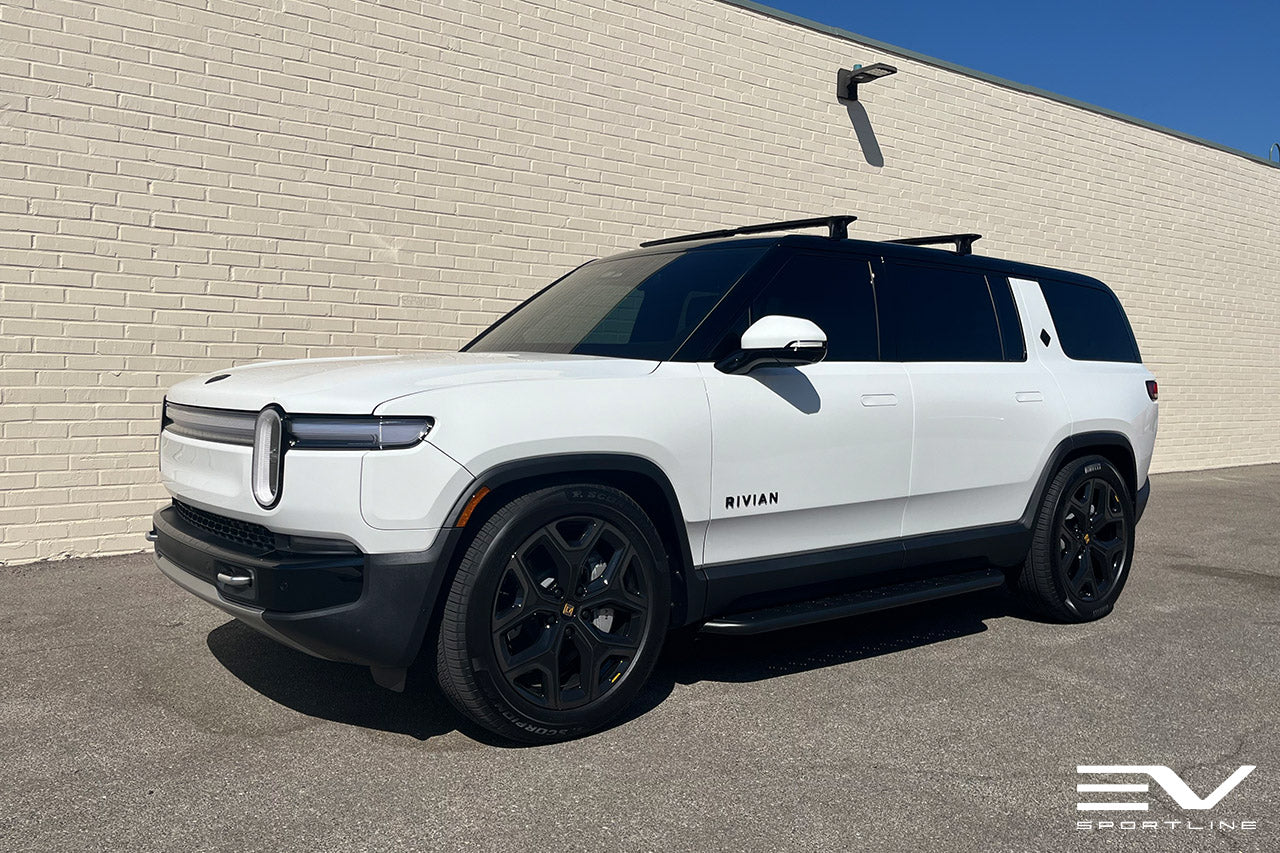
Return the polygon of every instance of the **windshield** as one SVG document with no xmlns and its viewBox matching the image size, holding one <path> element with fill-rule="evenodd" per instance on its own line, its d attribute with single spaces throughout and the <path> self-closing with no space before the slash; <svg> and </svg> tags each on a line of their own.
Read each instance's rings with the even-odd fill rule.
<svg viewBox="0 0 1280 853">
<path fill-rule="evenodd" d="M 668 360 L 721 299 L 765 251 L 765 247 L 696 250 L 682 253 L 644 255 L 595 261 L 577 269 L 485 332 L 465 349 L 476 352 L 523 352 L 583 354 L 650 360 Z"/>
</svg>

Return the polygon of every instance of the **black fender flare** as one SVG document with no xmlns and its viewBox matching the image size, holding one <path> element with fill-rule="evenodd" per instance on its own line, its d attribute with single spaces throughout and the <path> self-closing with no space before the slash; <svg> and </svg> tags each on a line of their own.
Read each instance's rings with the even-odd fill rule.
<svg viewBox="0 0 1280 853">
<path fill-rule="evenodd" d="M 459 530 L 458 523 L 463 513 L 483 489 L 494 491 L 517 482 L 526 481 L 552 484 L 579 477 L 602 479 L 607 483 L 611 479 L 641 478 L 649 484 L 654 494 L 660 497 L 660 506 L 642 505 L 662 531 L 665 526 L 673 540 L 673 607 L 671 625 L 676 628 L 701 615 L 705 590 L 696 573 L 685 520 L 677 495 L 666 472 L 652 460 L 629 453 L 598 452 L 556 454 L 516 459 L 496 464 L 476 476 L 455 502 L 446 518 L 446 529 Z M 482 505 L 486 498 L 480 498 L 471 508 Z"/>
<path fill-rule="evenodd" d="M 1120 473 L 1125 480 L 1136 506 L 1141 485 L 1136 482 L 1136 457 L 1129 439 L 1121 433 L 1110 431 L 1091 431 L 1071 435 L 1062 440 L 1051 453 L 1018 524 L 1029 531 L 1034 529 L 1035 519 L 1050 482 L 1068 459 L 1096 448 L 1113 448 L 1122 451 L 1127 461 L 1127 471 L 1123 466 Z"/>
</svg>

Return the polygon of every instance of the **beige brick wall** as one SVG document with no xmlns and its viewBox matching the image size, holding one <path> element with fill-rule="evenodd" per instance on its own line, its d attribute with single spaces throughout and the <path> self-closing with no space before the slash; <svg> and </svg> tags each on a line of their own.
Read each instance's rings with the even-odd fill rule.
<svg viewBox="0 0 1280 853">
<path fill-rule="evenodd" d="M 154 474 L 157 407 L 165 387 L 184 375 L 259 359 L 456 347 L 522 296 L 582 260 L 673 232 L 826 212 L 857 212 L 857 234 L 874 238 L 960 230 L 984 232 L 983 252 L 1091 273 L 1110 282 L 1127 306 L 1147 361 L 1161 378 L 1163 413 L 1156 468 L 1166 470 L 1280 461 L 1279 170 L 1210 147 L 708 0 L 491 2 L 394 0 L 175 0 L 2 0 L 0 27 L 0 562 L 139 549 L 148 514 L 164 496 Z M 836 68 L 884 59 L 899 65 L 900 74 L 865 89 L 863 101 L 883 156 L 882 167 L 866 162 L 845 107 L 833 100 Z"/>
</svg>

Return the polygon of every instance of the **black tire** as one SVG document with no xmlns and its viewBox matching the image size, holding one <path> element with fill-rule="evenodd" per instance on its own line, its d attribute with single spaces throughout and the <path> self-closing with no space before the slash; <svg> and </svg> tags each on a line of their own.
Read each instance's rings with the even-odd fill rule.
<svg viewBox="0 0 1280 853">
<path fill-rule="evenodd" d="M 1135 524 L 1134 502 L 1122 476 L 1106 458 L 1094 455 L 1070 461 L 1057 473 L 1045 494 L 1034 527 L 1032 545 L 1015 583 L 1016 593 L 1027 606 L 1041 616 L 1063 622 L 1085 622 L 1099 619 L 1110 613 L 1127 580 L 1133 556 Z"/>
<path fill-rule="evenodd" d="M 669 621 L 670 572 L 660 536 L 645 512 L 623 491 L 597 484 L 572 484 L 539 489 L 510 500 L 485 521 L 462 557 L 443 609 L 437 644 L 437 676 L 444 694 L 467 717 L 500 736 L 520 742 L 545 743 L 577 737 L 602 727 L 632 703 L 651 673 L 660 652 Z"/>
</svg>

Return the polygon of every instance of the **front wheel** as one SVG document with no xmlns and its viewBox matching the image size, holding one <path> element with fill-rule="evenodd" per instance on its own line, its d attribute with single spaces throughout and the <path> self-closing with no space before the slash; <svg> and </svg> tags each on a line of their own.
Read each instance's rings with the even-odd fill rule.
<svg viewBox="0 0 1280 853">
<path fill-rule="evenodd" d="M 1023 602 L 1042 616 L 1066 622 L 1084 622 L 1101 618 L 1111 611 L 1128 577 L 1134 546 L 1135 516 L 1132 498 L 1122 476 L 1108 460 L 1100 456 L 1088 456 L 1068 463 L 1058 472 L 1045 494 L 1035 524 L 1032 545 L 1017 579 L 1016 589 Z"/>
<path fill-rule="evenodd" d="M 600 485 L 580 484 L 546 488 L 512 499 L 483 524 L 462 559 L 444 605 L 437 646 L 437 675 L 444 693 L 461 712 L 489 730 L 515 741 L 548 742 L 578 736 L 599 728 L 627 707 L 639 692 L 656 662 L 669 620 L 670 574 L 660 536 L 643 510 L 622 491 Z"/>
</svg>

